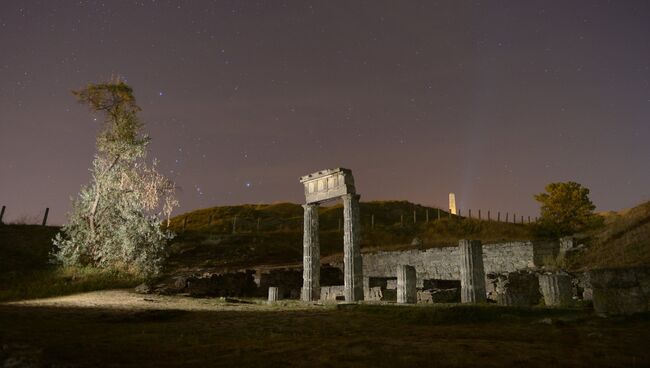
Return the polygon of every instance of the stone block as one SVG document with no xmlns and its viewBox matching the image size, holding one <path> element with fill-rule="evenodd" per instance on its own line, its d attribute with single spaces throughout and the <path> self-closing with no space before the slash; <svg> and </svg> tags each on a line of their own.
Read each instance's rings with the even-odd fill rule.
<svg viewBox="0 0 650 368">
<path fill-rule="evenodd" d="M 486 301 L 485 274 L 483 263 L 482 246 L 481 242 L 477 240 L 460 240 L 459 244 L 460 256 L 461 299 L 462 303 L 480 303 Z"/>
<path fill-rule="evenodd" d="M 404 304 L 414 304 L 417 302 L 416 277 L 416 272 L 414 266 L 405 265 L 401 265 L 398 267 L 397 278 L 397 303 Z"/>
<path fill-rule="evenodd" d="M 589 270 L 588 277 L 592 287 L 594 309 L 598 314 L 617 315 L 626 315 L 646 312 L 650 311 L 650 267 L 638 267 L 634 268 Z"/>
<path fill-rule="evenodd" d="M 274 302 L 279 300 L 279 291 L 278 287 L 269 287 L 268 292 L 268 302 Z"/>
<path fill-rule="evenodd" d="M 539 274 L 539 283 L 541 292 L 543 296 L 545 305 L 548 306 L 569 306 L 572 302 L 572 276 L 565 274 Z"/>
</svg>

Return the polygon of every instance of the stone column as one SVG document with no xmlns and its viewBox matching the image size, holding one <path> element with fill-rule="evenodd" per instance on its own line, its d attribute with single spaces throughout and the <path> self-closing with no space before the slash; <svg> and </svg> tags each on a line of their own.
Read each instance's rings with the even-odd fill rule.
<svg viewBox="0 0 650 368">
<path fill-rule="evenodd" d="M 316 301 L 320 299 L 320 253 L 318 229 L 319 229 L 318 208 L 318 204 L 303 204 L 304 212 L 303 254 L 303 285 L 301 295 L 302 301 Z"/>
<path fill-rule="evenodd" d="M 397 269 L 397 303 L 402 304 L 414 304 L 417 302 L 416 277 L 416 271 L 413 266 L 405 265 L 399 265 Z"/>
<path fill-rule="evenodd" d="M 486 302 L 486 296 L 485 275 L 482 254 L 482 245 L 480 240 L 459 240 L 460 260 L 461 296 L 461 303 L 479 303 Z"/>
<path fill-rule="evenodd" d="M 274 302 L 279 300 L 279 291 L 278 287 L 269 287 L 268 292 L 268 302 Z"/>
<path fill-rule="evenodd" d="M 344 274 L 345 296 L 346 302 L 353 302 L 363 300 L 363 280 L 362 261 L 360 249 L 360 227 L 359 200 L 360 196 L 355 194 L 347 194 L 342 196 L 344 207 Z"/>
<path fill-rule="evenodd" d="M 564 274 L 541 274 L 539 278 L 540 289 L 544 298 L 545 306 L 566 306 L 570 304 L 572 300 L 572 283 L 571 276 Z"/>
</svg>

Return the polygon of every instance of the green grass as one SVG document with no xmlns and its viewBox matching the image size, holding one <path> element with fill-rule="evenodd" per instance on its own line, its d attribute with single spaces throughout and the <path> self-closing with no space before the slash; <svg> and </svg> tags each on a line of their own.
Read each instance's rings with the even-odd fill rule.
<svg viewBox="0 0 650 368">
<path fill-rule="evenodd" d="M 125 273 L 88 267 L 59 267 L 50 263 L 50 254 L 53 248 L 52 239 L 60 229 L 56 227 L 31 225 L 0 225 L 0 301 L 18 300 L 72 294 L 81 292 L 114 288 L 133 287 L 143 280 Z"/>
<path fill-rule="evenodd" d="M 0 274 L 0 302 L 48 297 L 73 294 L 83 292 L 108 289 L 134 287 L 143 281 L 142 279 L 131 275 L 115 271 L 92 268 L 60 267 L 48 267 L 43 269 L 24 272 L 12 272 Z"/>
</svg>

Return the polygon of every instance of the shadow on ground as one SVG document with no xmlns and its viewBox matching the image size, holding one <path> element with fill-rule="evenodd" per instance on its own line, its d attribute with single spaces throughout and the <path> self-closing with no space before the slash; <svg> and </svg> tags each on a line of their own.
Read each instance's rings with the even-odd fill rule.
<svg viewBox="0 0 650 368">
<path fill-rule="evenodd" d="M 291 302 L 278 306 L 220 301 L 211 302 L 214 310 L 159 308 L 155 299 L 151 308 L 74 307 L 69 305 L 0 304 L 0 339 L 2 344 L 1 361 L 19 366 L 236 366 L 240 367 L 265 366 L 371 366 L 375 367 L 424 366 L 454 367 L 458 366 L 595 367 L 601 366 L 640 367 L 650 365 L 650 353 L 646 347 L 650 334 L 650 319 L 646 316 L 622 320 L 602 319 L 581 311 L 506 308 L 488 306 L 306 305 Z"/>
</svg>

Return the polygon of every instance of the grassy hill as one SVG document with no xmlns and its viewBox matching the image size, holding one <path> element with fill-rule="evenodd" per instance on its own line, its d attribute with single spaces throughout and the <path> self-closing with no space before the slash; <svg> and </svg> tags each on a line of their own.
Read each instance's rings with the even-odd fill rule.
<svg viewBox="0 0 650 368">
<path fill-rule="evenodd" d="M 612 268 L 642 266 L 650 266 L 650 201 L 633 208 L 618 212 L 610 212 L 603 214 L 605 218 L 605 226 L 589 234 L 584 241 L 588 246 L 585 252 L 572 259 L 571 267 L 575 269 Z"/>
<path fill-rule="evenodd" d="M 171 220 L 170 228 L 178 234 L 170 249 L 169 269 L 179 269 L 196 267 L 215 268 L 237 268 L 260 265 L 300 264 L 302 257 L 303 208 L 298 204 L 280 203 L 275 204 L 230 206 L 207 208 L 176 216 Z M 470 237 L 488 242 L 531 239 L 530 225 L 471 219 L 461 219 L 437 208 L 427 207 L 404 201 L 361 202 L 362 251 L 391 250 L 413 248 L 426 248 L 457 244 L 458 239 Z M 329 207 L 321 207 L 319 211 L 321 253 L 323 257 L 334 256 L 342 252 L 342 204 Z"/>
</svg>

